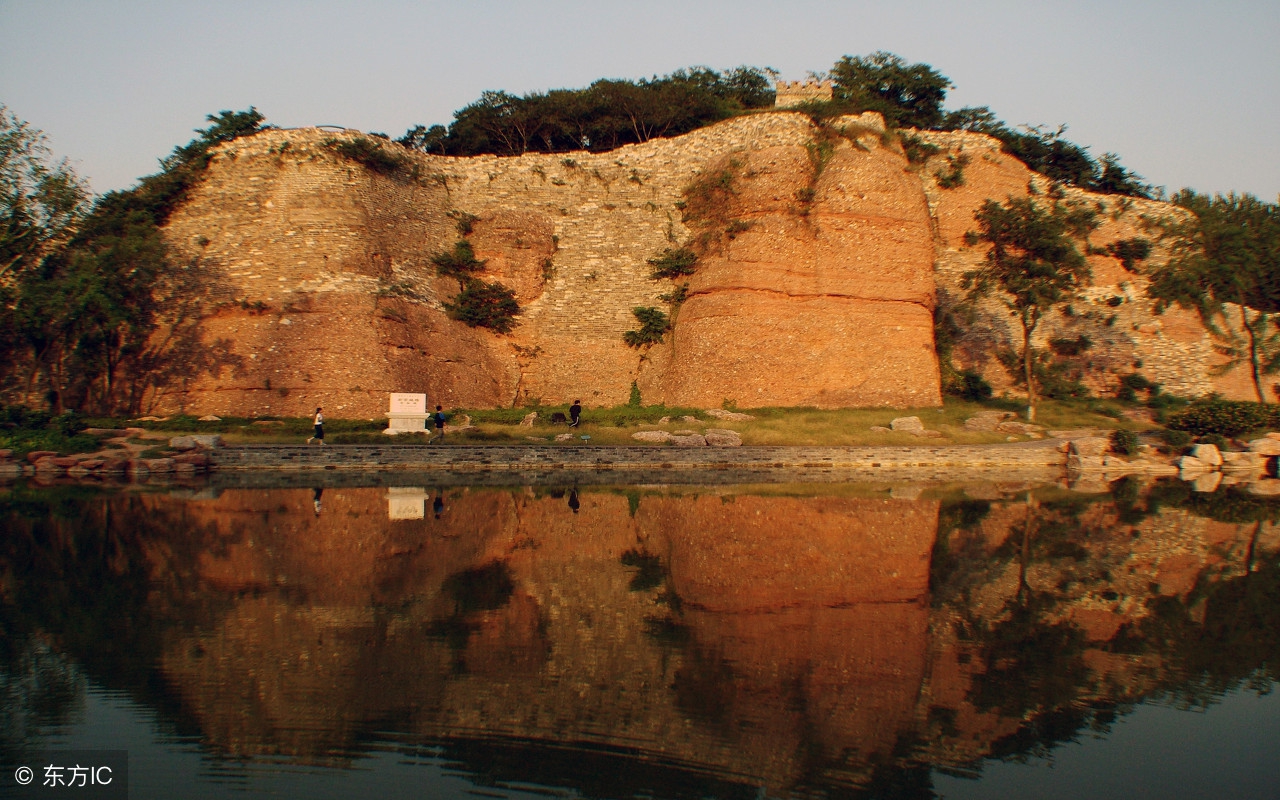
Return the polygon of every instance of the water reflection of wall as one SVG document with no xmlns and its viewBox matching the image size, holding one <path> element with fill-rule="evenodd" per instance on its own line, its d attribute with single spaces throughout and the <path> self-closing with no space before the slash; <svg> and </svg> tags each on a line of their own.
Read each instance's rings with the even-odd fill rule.
<svg viewBox="0 0 1280 800">
<path fill-rule="evenodd" d="M 811 767 L 815 736 L 825 761 L 841 755 L 854 764 L 888 751 L 912 717 L 926 654 L 928 556 L 936 524 L 936 504 L 870 499 L 735 496 L 679 497 L 582 494 L 576 513 L 562 497 L 521 492 L 460 492 L 449 498 L 441 519 L 387 521 L 376 506 L 386 495 L 370 490 L 328 490 L 320 518 L 305 513 L 308 493 L 226 493 L 197 511 L 218 534 L 199 567 L 208 584 L 240 597 L 218 625 L 173 643 L 163 663 L 215 747 L 234 754 L 287 753 L 322 759 L 351 745 L 365 725 L 388 719 L 427 735 L 463 731 L 562 742 L 624 743 L 673 760 L 703 764 L 779 786 L 792 784 Z M 449 581 L 500 564 L 511 589 L 501 603 L 468 602 Z M 627 553 L 643 553 L 661 566 L 658 580 L 637 582 L 636 569 L 623 563 Z"/>
<path fill-rule="evenodd" d="M 1233 506 L 1220 513 L 1153 501 L 1108 501 L 1047 493 L 1003 499 L 895 500 L 885 496 L 770 496 L 731 488 L 684 496 L 660 492 L 432 490 L 432 514 L 389 521 L 385 489 L 325 489 L 319 517 L 311 491 L 227 491 L 217 498 L 133 497 L 51 524 L 50 547 L 86 550 L 72 529 L 80 523 L 133 543 L 110 556 L 113 571 L 149 567 L 152 586 L 138 596 L 139 614 L 167 621 L 157 660 L 160 672 L 210 748 L 238 758 L 280 753 L 319 763 L 344 763 L 377 729 L 410 735 L 495 737 L 552 744 L 599 743 L 785 790 L 806 784 L 863 784 L 874 770 L 920 763 L 960 766 L 1007 746 L 1045 713 L 1133 700 L 1168 688 L 1179 667 L 1179 639 L 1231 612 L 1214 592 L 1280 552 L 1278 530 Z"/>
</svg>

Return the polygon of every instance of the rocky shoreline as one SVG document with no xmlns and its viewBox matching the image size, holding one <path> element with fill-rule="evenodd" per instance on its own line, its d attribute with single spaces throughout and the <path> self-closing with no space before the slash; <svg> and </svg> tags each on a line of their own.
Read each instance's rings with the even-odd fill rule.
<svg viewBox="0 0 1280 800">
<path fill-rule="evenodd" d="M 977 478 L 1065 482 L 1081 491 L 1104 491 L 1109 483 L 1123 476 L 1178 477 L 1193 483 L 1198 491 L 1214 491 L 1220 486 L 1243 484 L 1252 494 L 1280 494 L 1273 461 L 1280 455 L 1280 432 L 1249 442 L 1245 452 L 1222 452 L 1212 445 L 1198 444 L 1188 455 L 1170 456 L 1147 444 L 1129 459 L 1112 453 L 1110 439 L 1091 430 L 1050 432 L 1051 438 L 1001 444 L 971 445 L 924 444 L 904 446 L 753 446 L 449 445 L 401 444 L 307 445 L 293 444 L 225 445 L 219 436 L 180 436 L 154 441 L 160 457 L 142 458 L 147 446 L 128 442 L 126 432 L 111 440 L 121 444 L 114 450 L 68 456 L 35 450 L 19 461 L 10 451 L 0 450 L 0 479 L 34 478 L 39 482 L 69 479 L 131 483 L 197 478 L 213 473 L 296 473 L 304 483 L 317 473 L 393 473 L 423 475 L 488 475 L 495 479 L 544 480 L 573 479 L 635 481 L 676 477 L 679 481 L 776 480 L 816 481 L 907 480 L 938 482 Z"/>
</svg>

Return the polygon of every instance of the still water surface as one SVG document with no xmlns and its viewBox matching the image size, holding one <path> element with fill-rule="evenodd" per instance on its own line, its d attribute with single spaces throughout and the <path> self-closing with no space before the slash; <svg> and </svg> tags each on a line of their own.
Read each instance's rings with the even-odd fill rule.
<svg viewBox="0 0 1280 800">
<path fill-rule="evenodd" d="M 845 484 L 796 486 L 440 487 L 111 491 L 72 487 L 0 489 L 0 760 L 10 765 L 47 748 L 126 748 L 130 754 L 132 798 L 154 797 L 1045 797 L 1280 797 L 1280 703 L 1272 692 L 1280 662 L 1280 503 L 1233 488 L 1198 495 L 1180 482 L 1145 484 L 1129 480 L 1100 495 L 1011 485 L 893 489 Z"/>
</svg>

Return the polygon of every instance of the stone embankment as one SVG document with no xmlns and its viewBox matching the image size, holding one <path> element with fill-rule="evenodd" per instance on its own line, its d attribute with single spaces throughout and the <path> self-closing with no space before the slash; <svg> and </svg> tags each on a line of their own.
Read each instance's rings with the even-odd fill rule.
<svg viewBox="0 0 1280 800">
<path fill-rule="evenodd" d="M 393 470 L 520 473 L 553 470 L 572 472 L 633 472 L 659 473 L 730 470 L 766 472 L 780 470 L 829 471 L 863 476 L 908 475 L 942 481 L 976 473 L 1010 473 L 1054 479 L 1061 475 L 1065 461 L 1060 442 L 1049 441 L 1000 446 L 820 447 L 790 446 L 704 447 L 582 446 L 551 447 L 523 446 L 342 445 L 330 446 L 284 445 L 252 445 L 221 448 L 211 452 L 218 470 L 352 471 Z"/>
</svg>

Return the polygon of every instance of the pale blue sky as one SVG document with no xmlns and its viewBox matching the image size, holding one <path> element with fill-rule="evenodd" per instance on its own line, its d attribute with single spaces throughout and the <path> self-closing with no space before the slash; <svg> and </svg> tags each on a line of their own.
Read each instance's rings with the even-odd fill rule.
<svg viewBox="0 0 1280 800">
<path fill-rule="evenodd" d="M 189 139 L 208 113 L 256 105 L 275 125 L 335 124 L 398 135 L 414 123 L 446 123 L 485 88 L 522 92 L 585 85 L 599 77 L 640 77 L 697 64 L 774 66 L 789 80 L 828 67 L 841 56 L 885 49 L 932 65 L 955 83 L 946 106 L 987 105 L 1008 123 L 1069 124 L 1067 136 L 1095 153 L 1118 152 L 1124 164 L 1157 185 L 1210 192 L 1245 191 L 1274 202 L 1280 190 L 1280 7 L 1278 0 L 1056 2 L 799 0 L 788 2 L 670 0 L 513 2 L 339 2 L 328 0 L 187 2 L 0 0 L 0 102 L 47 134 L 57 154 L 67 156 L 97 191 L 122 188 L 156 169 L 156 160 Z"/>
</svg>

